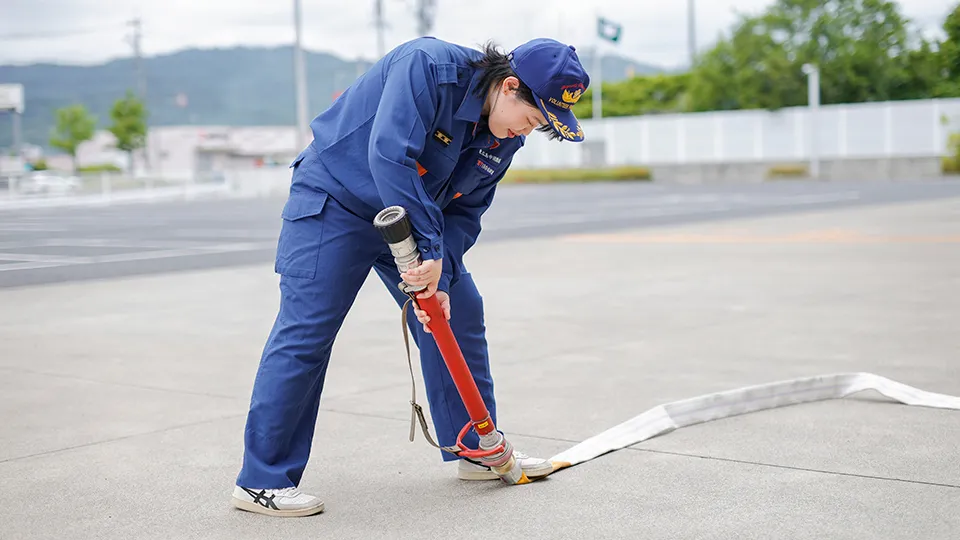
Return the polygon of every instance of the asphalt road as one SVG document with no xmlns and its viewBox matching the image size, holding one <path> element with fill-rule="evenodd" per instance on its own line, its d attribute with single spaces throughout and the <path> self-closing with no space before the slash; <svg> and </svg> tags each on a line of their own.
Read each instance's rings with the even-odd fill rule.
<svg viewBox="0 0 960 540">
<path fill-rule="evenodd" d="M 279 212 L 285 200 L 280 198 L 116 205 L 109 207 L 75 207 L 0 211 L 0 288 L 261 263 L 272 262 L 280 223 Z M 960 196 L 960 183 L 947 181 L 887 183 L 835 183 L 788 182 L 760 185 L 703 187 L 638 183 L 536 186 L 510 186 L 502 189 L 484 220 L 483 242 L 522 237 L 540 237 L 581 232 L 594 232 L 808 210 L 882 204 Z"/>
</svg>

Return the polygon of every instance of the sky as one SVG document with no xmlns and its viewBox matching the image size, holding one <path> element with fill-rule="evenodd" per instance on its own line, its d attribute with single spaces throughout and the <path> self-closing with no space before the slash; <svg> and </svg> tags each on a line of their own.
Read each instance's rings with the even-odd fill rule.
<svg viewBox="0 0 960 540">
<path fill-rule="evenodd" d="M 93 64 L 132 55 L 130 19 L 142 19 L 142 51 L 147 57 L 192 47 L 200 48 L 291 44 L 294 39 L 293 19 L 294 1 L 227 0 L 0 0 L 0 65 L 51 62 L 70 64 Z M 432 36 L 473 47 L 492 39 L 508 49 L 534 37 L 551 37 L 580 48 L 593 46 L 597 14 L 623 25 L 622 41 L 614 46 L 604 44 L 604 49 L 639 61 L 667 68 L 685 66 L 688 60 L 687 0 L 601 0 L 590 6 L 585 1 L 563 0 L 532 2 L 518 0 L 439 1 Z M 374 0 L 343 1 L 325 0 L 301 0 L 303 44 L 308 50 L 328 52 L 349 59 L 377 57 L 377 37 L 374 25 Z M 708 48 L 720 32 L 728 31 L 739 13 L 756 14 L 771 4 L 773 0 L 696 0 L 696 40 L 698 48 Z M 415 0 L 383 0 L 387 29 L 385 33 L 386 49 L 416 37 Z M 941 21 L 956 2 L 952 0 L 899 0 L 900 10 L 928 35 L 940 35 Z"/>
</svg>

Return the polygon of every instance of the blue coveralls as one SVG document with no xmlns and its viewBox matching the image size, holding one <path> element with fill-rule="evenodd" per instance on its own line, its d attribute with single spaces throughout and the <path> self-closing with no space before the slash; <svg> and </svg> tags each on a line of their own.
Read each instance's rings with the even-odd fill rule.
<svg viewBox="0 0 960 540">
<path fill-rule="evenodd" d="M 408 210 L 423 259 L 444 259 L 439 289 L 450 294 L 451 325 L 495 424 L 496 408 L 488 359 L 481 297 L 461 259 L 480 234 L 480 218 L 491 202 L 497 185 L 525 138 L 497 140 L 480 120 L 485 94 L 477 95 L 480 72 L 466 65 L 482 53 L 432 38 L 422 38 L 403 44 L 385 56 L 310 124 L 315 140 L 294 160 L 291 190 L 283 212 L 274 270 L 279 273 L 281 298 L 278 315 L 264 348 L 255 381 L 244 435 L 245 451 L 237 485 L 260 489 L 298 486 L 310 454 L 320 398 L 334 338 L 372 267 L 400 306 L 408 299 L 396 288 L 401 280 L 391 253 L 371 222 L 385 206 L 400 205 Z M 431 335 L 425 333 L 411 310 L 408 321 L 419 350 L 430 413 L 440 446 L 452 446 L 469 417 Z M 476 435 L 463 439 L 469 447 L 477 447 Z M 457 459 L 443 452 L 444 461 Z"/>
</svg>

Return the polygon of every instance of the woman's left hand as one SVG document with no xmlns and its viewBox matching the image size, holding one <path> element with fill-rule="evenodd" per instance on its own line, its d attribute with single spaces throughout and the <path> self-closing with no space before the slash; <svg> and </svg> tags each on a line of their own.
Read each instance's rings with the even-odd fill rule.
<svg viewBox="0 0 960 540">
<path fill-rule="evenodd" d="M 450 319 L 450 303 L 448 294 L 442 291 L 437 291 L 436 296 L 445 318 L 448 320 Z M 426 333 L 431 333 L 428 324 L 430 322 L 430 318 L 425 310 L 422 310 L 414 308 L 414 312 L 418 319 L 423 325 Z"/>
<path fill-rule="evenodd" d="M 442 259 L 428 259 L 423 261 L 419 266 L 401 274 L 401 277 L 406 284 L 413 286 L 427 286 L 426 290 L 418 294 L 418 298 L 428 298 L 437 292 L 438 285 L 442 271 Z"/>
</svg>

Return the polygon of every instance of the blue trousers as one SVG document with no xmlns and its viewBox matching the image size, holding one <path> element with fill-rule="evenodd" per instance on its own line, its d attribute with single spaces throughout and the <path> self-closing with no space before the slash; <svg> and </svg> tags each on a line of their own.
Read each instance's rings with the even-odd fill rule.
<svg viewBox="0 0 960 540">
<path fill-rule="evenodd" d="M 390 252 L 372 223 L 354 214 L 326 193 L 315 193 L 309 196 L 290 197 L 284 209 L 275 267 L 280 276 L 280 308 L 265 345 L 255 379 L 244 434 L 243 463 L 236 484 L 258 490 L 298 486 L 311 453 L 319 406 L 332 346 L 346 316 L 371 269 L 375 270 L 401 307 L 407 299 L 397 287 L 401 280 Z M 453 446 L 460 430 L 470 419 L 431 334 L 427 334 L 410 309 L 407 321 L 419 350 L 426 395 L 438 445 Z M 496 409 L 485 336 L 482 299 L 468 272 L 450 285 L 451 326 L 495 425 Z M 396 335 L 398 370 L 405 359 L 399 327 Z M 463 442 L 474 449 L 479 444 L 472 429 Z M 458 458 L 441 451 L 444 462 Z"/>
</svg>

